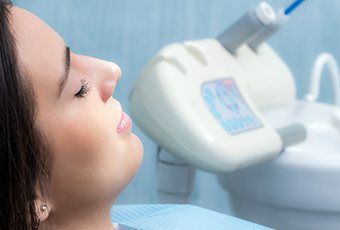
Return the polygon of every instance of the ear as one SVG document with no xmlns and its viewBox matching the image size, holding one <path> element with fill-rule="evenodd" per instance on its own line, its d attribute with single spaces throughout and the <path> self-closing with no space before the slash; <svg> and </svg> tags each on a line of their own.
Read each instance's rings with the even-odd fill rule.
<svg viewBox="0 0 340 230">
<path fill-rule="evenodd" d="M 40 193 L 38 193 L 37 199 L 35 201 L 35 207 L 36 213 L 39 219 L 40 223 L 44 222 L 48 217 L 51 210 L 51 203 L 41 197 Z"/>
<path fill-rule="evenodd" d="M 48 217 L 50 212 L 50 208 L 48 204 L 47 203 L 42 201 L 39 198 L 35 203 L 36 213 L 38 217 L 40 222 L 41 222 L 45 221 Z"/>
</svg>

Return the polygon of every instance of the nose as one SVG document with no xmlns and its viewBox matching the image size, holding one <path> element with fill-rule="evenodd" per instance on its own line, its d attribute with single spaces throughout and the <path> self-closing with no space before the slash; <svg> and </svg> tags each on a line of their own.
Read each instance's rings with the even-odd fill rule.
<svg viewBox="0 0 340 230">
<path fill-rule="evenodd" d="M 106 102 L 111 98 L 117 84 L 121 76 L 121 71 L 120 67 L 116 64 L 111 62 L 103 61 L 102 60 L 101 72 L 101 76 L 100 80 L 99 87 L 100 96 L 103 102 Z"/>
</svg>

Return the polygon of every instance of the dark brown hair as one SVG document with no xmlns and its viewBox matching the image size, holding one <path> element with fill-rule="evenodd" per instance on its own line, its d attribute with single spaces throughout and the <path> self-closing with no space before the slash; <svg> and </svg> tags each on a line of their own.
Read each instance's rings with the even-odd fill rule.
<svg viewBox="0 0 340 230">
<path fill-rule="evenodd" d="M 34 229 L 40 224 L 36 214 L 35 201 L 37 197 L 37 191 L 43 192 L 41 189 L 48 178 L 47 144 L 43 140 L 43 136 L 39 131 L 36 124 L 36 107 L 34 93 L 27 76 L 24 76 L 20 70 L 15 43 L 15 38 L 13 35 L 10 18 L 10 10 L 13 4 L 8 0 L 0 0 L 0 229 Z"/>
</svg>

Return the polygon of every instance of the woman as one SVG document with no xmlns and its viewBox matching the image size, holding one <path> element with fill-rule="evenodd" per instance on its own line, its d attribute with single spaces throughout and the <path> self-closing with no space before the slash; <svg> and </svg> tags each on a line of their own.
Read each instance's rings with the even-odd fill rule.
<svg viewBox="0 0 340 230">
<path fill-rule="evenodd" d="M 135 174 L 141 162 L 143 150 L 142 145 L 138 137 L 131 133 L 131 120 L 122 110 L 120 103 L 112 97 L 121 73 L 119 68 L 116 64 L 72 53 L 60 36 L 36 16 L 22 9 L 12 6 L 8 0 L 0 0 L 0 133 L 1 137 L 0 168 L 1 177 L 0 190 L 1 213 L 0 213 L 1 229 L 114 229 L 110 219 L 109 210 L 117 197 Z"/>
</svg>

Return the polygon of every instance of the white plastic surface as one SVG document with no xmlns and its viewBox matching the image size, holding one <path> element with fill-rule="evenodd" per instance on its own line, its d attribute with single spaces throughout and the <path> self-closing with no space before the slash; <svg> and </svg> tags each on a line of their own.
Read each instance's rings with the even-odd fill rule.
<svg viewBox="0 0 340 230">
<path fill-rule="evenodd" d="M 262 2 L 256 7 L 255 12 L 258 18 L 263 24 L 267 25 L 271 23 L 275 22 L 276 18 L 276 14 L 272 7 L 267 3 L 266 2 Z"/>
<path fill-rule="evenodd" d="M 340 225 L 340 179 L 340 135 L 332 123 L 332 116 L 337 107 L 319 103 L 308 103 L 299 101 L 282 108 L 264 113 L 264 116 L 270 125 L 277 128 L 292 123 L 301 123 L 307 128 L 308 134 L 307 138 L 304 142 L 288 148 L 278 157 L 270 161 L 245 169 L 220 176 L 222 184 L 235 200 L 236 215 L 240 217 L 280 229 L 322 229 L 337 229 Z"/>
<path fill-rule="evenodd" d="M 245 84 L 248 92 L 252 100 L 261 111 L 264 111 L 282 107 L 295 100 L 296 94 L 295 82 L 292 73 L 286 64 L 267 43 L 263 43 L 258 48 L 256 53 L 246 45 L 239 48 L 235 58 L 243 70 L 248 74 L 240 76 Z"/>
<path fill-rule="evenodd" d="M 170 45 L 163 49 L 149 64 L 136 84 L 130 98 L 132 116 L 139 126 L 164 149 L 191 164 L 205 170 L 215 172 L 226 172 L 258 163 L 273 158 L 281 151 L 282 145 L 281 139 L 274 129 L 267 125 L 256 106 L 277 106 L 295 99 L 295 86 L 288 68 L 268 45 L 261 46 L 259 56 L 246 47 L 236 57 L 227 52 L 215 39 L 200 40 Z M 201 89 L 203 83 L 214 80 L 221 79 L 226 77 L 233 78 L 237 84 L 244 100 L 255 115 L 262 123 L 264 127 L 234 135 L 229 135 L 217 121 L 207 107 L 202 98 Z"/>
<path fill-rule="evenodd" d="M 338 108 L 337 108 L 332 115 L 331 122 L 333 126 L 339 133 L 340 135 L 340 109 Z"/>
</svg>

